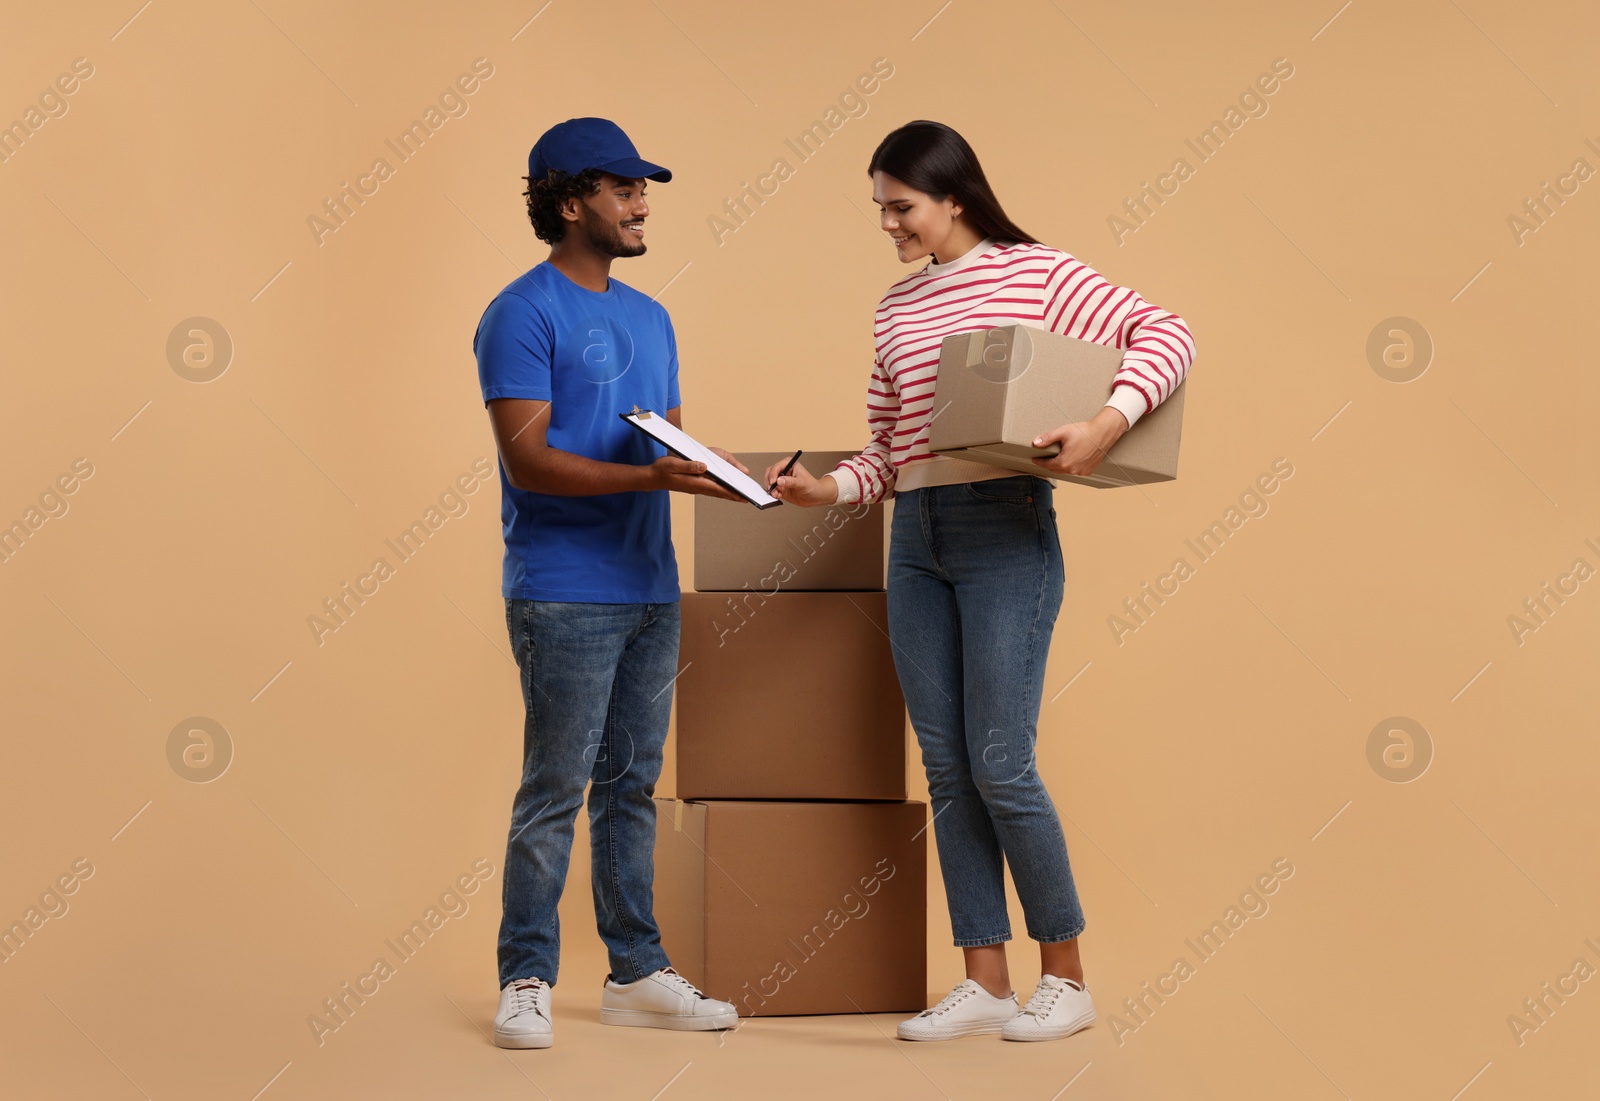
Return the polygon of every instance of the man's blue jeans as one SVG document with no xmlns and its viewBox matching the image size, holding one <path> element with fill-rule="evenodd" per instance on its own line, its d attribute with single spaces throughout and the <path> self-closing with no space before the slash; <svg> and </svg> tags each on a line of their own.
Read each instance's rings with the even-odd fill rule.
<svg viewBox="0 0 1600 1101">
<path fill-rule="evenodd" d="M 1048 943 L 1073 939 L 1085 926 L 1057 813 L 1036 768 L 1034 750 L 1047 653 L 1063 593 L 1063 565 L 1049 480 L 1026 475 L 908 490 L 895 497 L 887 588 L 889 631 L 898 675 L 927 774 L 936 841 L 956 946 L 988 946 L 1011 939 L 1003 874 L 1008 863 L 1032 940 Z"/>
<path fill-rule="evenodd" d="M 597 924 L 617 982 L 631 982 L 669 964 L 653 914 L 654 790 L 661 768 L 678 657 L 680 603 L 600 604 L 507 599 L 507 628 L 520 672 L 525 709 L 523 775 L 513 805 L 503 884 L 503 913 L 498 946 L 499 984 L 530 976 L 556 983 L 559 963 L 559 900 L 566 880 L 576 817 L 588 788 L 593 894 Z"/>
</svg>

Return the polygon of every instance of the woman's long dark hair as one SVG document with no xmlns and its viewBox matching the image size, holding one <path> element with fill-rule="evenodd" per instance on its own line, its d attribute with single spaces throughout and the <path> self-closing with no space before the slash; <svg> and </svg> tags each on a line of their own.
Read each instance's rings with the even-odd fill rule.
<svg viewBox="0 0 1600 1101">
<path fill-rule="evenodd" d="M 1008 218 L 992 189 L 971 146 L 957 131 L 942 123 L 918 119 L 893 130 L 880 143 L 869 162 L 868 175 L 881 171 L 940 202 L 952 195 L 963 207 L 963 215 L 982 236 L 1006 243 L 1040 243 Z"/>
</svg>

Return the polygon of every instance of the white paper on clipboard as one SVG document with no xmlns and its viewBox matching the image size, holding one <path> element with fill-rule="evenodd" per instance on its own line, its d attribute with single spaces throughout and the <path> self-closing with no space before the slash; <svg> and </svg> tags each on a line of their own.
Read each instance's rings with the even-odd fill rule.
<svg viewBox="0 0 1600 1101">
<path fill-rule="evenodd" d="M 637 413 L 624 413 L 622 418 L 654 438 L 680 457 L 705 464 L 707 474 L 742 496 L 755 506 L 762 509 L 781 504 L 781 500 L 770 495 L 763 486 L 681 430 L 663 417 L 650 411 Z"/>
</svg>

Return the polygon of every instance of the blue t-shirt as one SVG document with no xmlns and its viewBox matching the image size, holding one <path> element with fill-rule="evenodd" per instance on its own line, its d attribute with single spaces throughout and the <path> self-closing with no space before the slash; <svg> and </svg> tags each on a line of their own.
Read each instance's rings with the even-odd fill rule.
<svg viewBox="0 0 1600 1101">
<path fill-rule="evenodd" d="M 483 399 L 519 398 L 550 401 L 546 437 L 548 446 L 601 461 L 648 466 L 667 450 L 619 416 L 637 406 L 660 415 L 680 404 L 675 336 L 667 311 L 647 296 L 611 277 L 604 293 L 582 288 L 545 261 L 507 285 L 485 309 L 473 341 Z M 502 593 L 505 598 L 592 603 L 668 603 L 681 597 L 670 528 L 669 490 L 643 491 L 586 496 L 559 496 L 519 490 L 508 482 L 502 460 L 500 473 L 505 547 Z"/>
</svg>

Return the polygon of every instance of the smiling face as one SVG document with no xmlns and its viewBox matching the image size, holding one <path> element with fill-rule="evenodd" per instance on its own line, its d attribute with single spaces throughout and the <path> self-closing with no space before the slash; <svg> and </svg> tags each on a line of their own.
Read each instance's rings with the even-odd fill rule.
<svg viewBox="0 0 1600 1101">
<path fill-rule="evenodd" d="M 606 174 L 601 177 L 599 192 L 586 198 L 570 200 L 581 230 L 586 236 L 590 247 L 601 254 L 613 257 L 630 257 L 645 254 L 644 221 L 650 212 L 645 197 L 646 180 L 640 179 L 623 179 Z"/>
<path fill-rule="evenodd" d="M 965 237 L 964 226 L 958 221 L 962 208 L 952 195 L 936 202 L 928 193 L 917 190 L 880 170 L 872 174 L 874 202 L 881 207 L 880 224 L 895 244 L 898 257 L 903 263 L 910 263 L 933 254 L 948 260 L 952 258 L 951 236 Z"/>
</svg>

